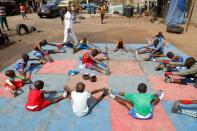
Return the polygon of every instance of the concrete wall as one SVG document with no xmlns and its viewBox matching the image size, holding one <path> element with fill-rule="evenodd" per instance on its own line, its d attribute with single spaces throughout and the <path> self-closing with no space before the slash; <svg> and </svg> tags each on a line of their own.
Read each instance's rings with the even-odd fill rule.
<svg viewBox="0 0 197 131">
<path fill-rule="evenodd" d="M 197 2 L 196 2 L 193 12 L 191 20 L 191 23 L 195 25 L 197 28 Z"/>
</svg>

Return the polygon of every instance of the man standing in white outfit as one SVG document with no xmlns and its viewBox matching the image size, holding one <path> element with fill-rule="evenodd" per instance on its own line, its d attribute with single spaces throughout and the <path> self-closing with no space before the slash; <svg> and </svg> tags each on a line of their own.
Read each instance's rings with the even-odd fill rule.
<svg viewBox="0 0 197 131">
<path fill-rule="evenodd" d="M 70 36 L 75 44 L 76 43 L 78 42 L 78 41 L 74 33 L 72 28 L 73 24 L 73 20 L 74 16 L 72 15 L 71 14 L 69 10 L 68 11 L 66 7 L 65 11 L 66 9 L 67 11 L 65 15 L 65 19 L 64 17 L 65 22 L 64 37 L 63 43 L 66 43 L 68 39 L 69 35 L 70 35 Z"/>
</svg>

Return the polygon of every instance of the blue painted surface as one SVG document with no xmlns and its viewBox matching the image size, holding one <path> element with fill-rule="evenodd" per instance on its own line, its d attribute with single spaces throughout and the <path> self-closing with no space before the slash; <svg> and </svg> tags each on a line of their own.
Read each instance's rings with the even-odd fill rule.
<svg viewBox="0 0 197 131">
<path fill-rule="evenodd" d="M 120 91 L 135 93 L 137 92 L 137 88 L 140 83 L 144 83 L 146 84 L 148 88 L 147 87 L 148 91 L 147 89 L 148 92 L 152 92 L 151 86 L 149 82 L 145 76 L 117 76 L 113 75 L 109 77 L 109 88 L 113 90 Z"/>
<path fill-rule="evenodd" d="M 68 101 L 63 101 L 59 104 L 61 104 L 54 113 L 53 115 L 53 119 L 52 119 L 48 128 L 49 131 L 59 130 L 78 131 L 76 130 L 87 131 L 87 130 L 94 131 L 105 131 L 103 130 L 109 131 L 111 130 L 110 119 L 109 101 L 105 100 L 104 100 L 97 105 L 95 107 L 90 114 L 84 117 L 78 117 L 73 114 L 71 107 L 71 103 Z"/>
<path fill-rule="evenodd" d="M 163 102 L 162 103 L 162 104 L 164 108 L 168 115 L 168 116 L 172 122 L 175 127 L 177 131 L 196 131 L 197 129 L 197 119 L 195 118 L 194 118 L 187 116 L 184 115 L 171 113 L 171 108 L 173 104 L 174 103 L 169 101 L 165 101 Z M 197 105 L 190 105 L 187 107 L 195 107 L 195 110 L 193 111 L 196 111 Z"/>
<path fill-rule="evenodd" d="M 0 130 L 5 131 L 9 131 L 14 129 L 18 131 L 22 131 L 47 130 L 51 131 L 58 130 L 74 131 L 78 130 L 85 131 L 89 130 L 100 131 L 111 131 L 110 116 L 109 98 L 104 100 L 96 106 L 90 114 L 84 117 L 80 118 L 74 115 L 72 111 L 70 102 L 68 100 L 64 100 L 56 104 L 50 106 L 43 110 L 39 112 L 29 112 L 25 110 L 25 104 L 27 99 L 28 93 L 28 87 L 33 85 L 26 85 L 22 89 L 24 92 L 16 98 L 0 98 Z M 163 73 L 154 71 L 154 69 L 157 63 L 151 62 L 137 61 L 145 73 L 143 76 L 117 76 L 112 74 L 109 78 L 109 88 L 115 90 L 120 91 L 133 92 L 137 92 L 137 85 L 142 82 L 146 83 L 148 87 L 148 92 L 153 93 L 150 83 L 147 79 L 147 75 L 163 76 Z M 196 119 L 187 116 L 174 114 L 170 113 L 172 102 L 168 101 L 164 101 L 163 104 L 164 108 L 175 127 L 177 131 L 196 131 L 197 128 Z M 32 80 L 43 80 L 45 84 L 44 90 L 58 90 L 62 91 L 63 87 L 69 82 L 70 76 L 66 75 L 44 74 L 36 74 L 36 71 L 40 68 L 33 70 Z M 59 54 L 55 54 L 51 55 L 55 60 L 72 59 L 77 60 L 76 70 L 80 62 L 79 58 L 81 55 L 81 53 L 72 54 L 72 50 L 66 49 L 68 53 Z M 111 51 L 109 51 L 109 55 L 112 60 L 135 60 L 136 58 L 134 52 L 125 53 L 121 51 L 114 53 Z M 177 49 L 173 45 L 169 45 L 166 49 L 166 51 L 172 51 L 186 58 L 187 57 L 184 53 Z M 104 51 L 106 46 L 111 50 L 115 48 L 115 44 L 106 45 L 106 43 L 100 43 L 95 45 L 101 47 Z M 141 44 L 131 44 L 126 46 L 127 48 L 132 49 L 138 48 L 144 45 Z M 80 69 L 80 75 L 84 72 L 94 73 L 100 76 L 100 73 L 91 70 L 85 69 Z M 2 71 L 3 72 L 8 69 L 15 69 L 15 63 L 14 63 Z M 53 97 L 60 96 L 62 93 L 58 93 L 54 95 L 46 96 L 47 97 Z M 45 49 L 56 49 L 56 47 L 45 46 Z M 32 50 L 29 54 L 31 58 L 34 58 Z M 136 57 L 141 59 L 145 56 L 140 55 Z"/>
</svg>

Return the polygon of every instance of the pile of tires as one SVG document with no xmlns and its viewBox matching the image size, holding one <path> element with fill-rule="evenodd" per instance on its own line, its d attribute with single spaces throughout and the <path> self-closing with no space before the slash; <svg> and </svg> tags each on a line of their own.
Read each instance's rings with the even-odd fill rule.
<svg viewBox="0 0 197 131">
<path fill-rule="evenodd" d="M 167 32 L 180 34 L 183 33 L 184 29 L 184 27 L 177 25 L 167 25 Z"/>
</svg>

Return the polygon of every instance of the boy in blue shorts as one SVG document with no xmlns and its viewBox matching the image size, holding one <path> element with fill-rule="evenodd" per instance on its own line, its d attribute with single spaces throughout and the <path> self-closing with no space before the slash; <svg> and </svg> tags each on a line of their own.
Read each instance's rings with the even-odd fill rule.
<svg viewBox="0 0 197 131">
<path fill-rule="evenodd" d="M 54 44 L 50 43 L 45 40 L 40 41 L 38 44 L 37 43 L 34 47 L 34 53 L 33 51 L 34 56 L 41 59 L 46 61 L 53 62 L 53 61 L 49 56 L 49 54 L 60 53 L 62 53 L 61 49 L 62 49 L 64 45 L 62 44 L 63 45 L 59 44 Z M 45 45 L 56 46 L 57 48 L 57 50 L 49 50 L 47 51 L 43 49 L 43 46 L 47 46 Z"/>
<path fill-rule="evenodd" d="M 87 40 L 88 39 L 84 37 L 80 42 L 80 43 L 73 48 L 74 54 L 81 50 L 93 50 L 93 48 L 92 48 L 87 44 L 89 44 Z"/>
<path fill-rule="evenodd" d="M 133 118 L 138 119 L 144 120 L 151 119 L 153 116 L 153 110 L 154 106 L 158 104 L 163 97 L 164 95 L 163 91 L 160 91 L 156 94 L 150 94 L 145 92 L 147 92 L 147 88 L 146 84 L 142 83 L 141 82 L 138 86 L 138 92 L 140 93 L 130 93 L 120 92 L 115 95 L 116 93 L 113 91 L 109 91 L 109 94 L 111 98 L 115 100 L 120 104 L 126 107 L 129 111 L 129 116 L 130 114 Z"/>
<path fill-rule="evenodd" d="M 22 76 L 26 78 L 26 72 L 29 71 L 30 71 L 35 67 L 44 63 L 41 62 L 37 63 L 31 63 L 28 67 L 28 62 L 34 60 L 38 60 L 38 61 L 41 59 L 30 59 L 29 55 L 25 54 L 22 54 L 21 58 L 18 62 L 17 60 L 16 67 L 16 71 L 20 74 L 18 75 Z"/>
</svg>

